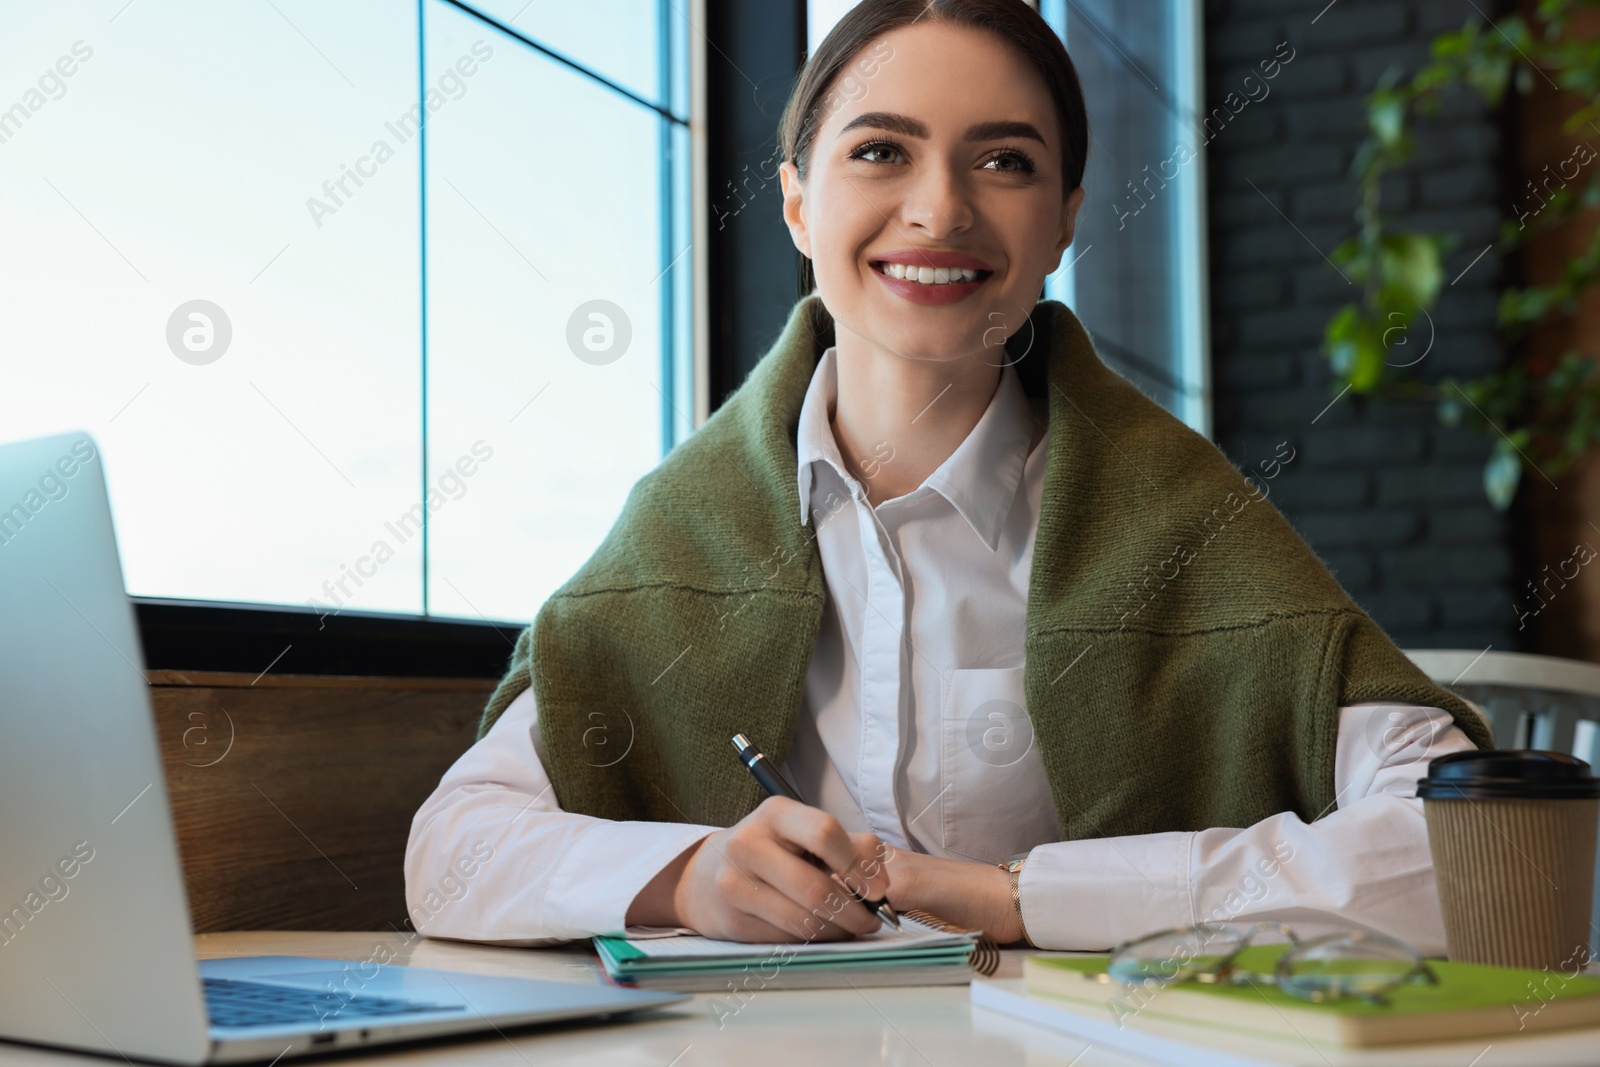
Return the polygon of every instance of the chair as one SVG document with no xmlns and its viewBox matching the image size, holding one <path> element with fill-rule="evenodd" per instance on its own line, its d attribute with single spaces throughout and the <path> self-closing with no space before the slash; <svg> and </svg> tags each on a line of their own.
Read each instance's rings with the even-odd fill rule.
<svg viewBox="0 0 1600 1067">
<path fill-rule="evenodd" d="M 1600 767 L 1600 665 L 1543 655 L 1464 650 L 1409 650 L 1405 654 L 1433 680 L 1473 704 L 1488 721 L 1497 747 L 1570 752 L 1594 767 Z M 1591 923 L 1600 942 L 1600 858 L 1597 858 L 1594 901 Z"/>
<path fill-rule="evenodd" d="M 1405 652 L 1430 678 L 1478 706 L 1490 722 L 1497 746 L 1567 751 L 1595 765 L 1600 755 L 1600 665 L 1542 655 L 1456 650 L 1422 650 Z"/>
</svg>

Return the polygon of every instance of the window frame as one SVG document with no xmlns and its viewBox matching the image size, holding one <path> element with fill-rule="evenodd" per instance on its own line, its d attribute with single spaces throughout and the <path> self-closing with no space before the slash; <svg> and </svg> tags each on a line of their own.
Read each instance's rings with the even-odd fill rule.
<svg viewBox="0 0 1600 1067">
<path fill-rule="evenodd" d="M 1175 233 L 1158 265 L 1168 272 L 1175 297 L 1170 319 L 1173 356 L 1169 364 L 1118 343 L 1102 331 L 1094 338 L 1102 360 L 1144 391 L 1150 382 L 1173 393 L 1172 404 L 1159 403 L 1186 425 L 1210 439 L 1215 428 L 1211 368 L 1207 176 L 1204 160 L 1205 144 L 1197 149 L 1198 163 L 1181 172 L 1172 198 L 1176 201 Z M 1177 45 L 1173 50 L 1170 67 L 1159 75 L 1172 89 L 1157 88 L 1106 28 L 1096 26 L 1094 30 L 1112 45 L 1121 59 L 1131 91 L 1143 93 L 1148 85 L 1166 112 L 1164 135 L 1186 144 L 1204 112 L 1205 31 L 1202 0 L 1167 0 L 1164 14 Z M 1092 25 L 1095 20 L 1086 7 L 1075 9 L 1070 0 L 1028 0 L 1071 50 L 1075 46 L 1068 33 L 1069 13 Z M 1079 234 L 1063 268 L 1047 282 L 1047 296 L 1077 307 L 1074 265 L 1089 247 L 1074 252 L 1085 240 L 1084 215 L 1080 214 Z M 1084 325 L 1093 330 L 1092 314 Z M 1091 139 L 1096 127 L 1091 116 Z"/>
<path fill-rule="evenodd" d="M 325 610 L 294 605 L 130 596 L 138 626 L 146 670 L 223 671 L 310 675 L 500 678 L 504 673 L 517 636 L 532 620 L 478 620 L 401 612 Z M 710 415 L 712 396 L 723 396 L 725 353 L 718 352 L 710 322 L 737 294 L 713 300 L 709 282 L 717 246 L 730 238 L 708 227 L 709 190 L 722 187 L 724 177 L 712 169 L 723 158 L 712 151 L 716 131 L 709 115 L 708 80 L 715 80 L 707 47 L 708 8 L 730 6 L 722 0 L 657 0 L 657 9 L 688 25 L 673 28 L 674 40 L 687 45 L 688 172 L 690 249 L 688 360 L 672 359 L 676 305 L 664 328 L 671 367 L 664 367 L 663 380 L 674 384 L 663 396 L 664 452 L 687 420 L 697 429 Z M 425 50 L 424 13 L 427 3 L 443 3 L 560 62 L 572 62 L 459 0 L 417 0 L 419 71 Z M 426 374 L 426 262 L 422 264 L 423 366 Z M 664 66 L 662 101 L 670 110 L 675 95 Z M 723 52 L 726 63 L 745 67 L 749 61 Z M 797 0 L 780 0 L 772 9 L 800 6 Z M 422 200 L 426 202 L 426 155 L 424 151 Z M 689 405 L 681 416 L 673 414 L 673 403 Z M 669 216 L 664 230 L 672 235 L 676 225 Z M 426 441 L 424 437 L 423 478 L 427 477 Z M 670 191 L 663 179 L 663 209 Z M 798 64 L 783 77 L 787 86 Z M 663 40 L 664 53 L 674 41 Z"/>
</svg>

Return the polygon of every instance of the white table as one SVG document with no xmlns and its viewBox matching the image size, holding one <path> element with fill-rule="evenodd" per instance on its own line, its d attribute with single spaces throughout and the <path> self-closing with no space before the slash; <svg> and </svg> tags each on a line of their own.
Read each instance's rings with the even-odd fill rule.
<svg viewBox="0 0 1600 1067">
<path fill-rule="evenodd" d="M 853 1067 L 861 1064 L 948 1067 L 1146 1067 L 1153 1062 L 970 1005 L 968 986 L 756 992 L 720 1025 L 710 1009 L 715 995 L 698 995 L 690 1002 L 628 1021 L 496 1033 L 358 1053 L 348 1062 L 364 1067 L 394 1063 L 526 1067 L 560 1064 L 594 1067 Z M 581 982 L 603 981 L 596 959 L 586 947 L 519 949 L 428 939 L 396 933 L 258 931 L 197 936 L 196 954 L 204 958 L 247 955 L 301 955 L 368 961 L 381 948 L 393 954 L 393 963 L 495 975 Z M 109 1064 L 117 1060 L 0 1043 L 0 1065 Z M 1515 1046 L 1499 1042 L 1472 1067 L 1600 1061 L 1600 1042 L 1590 1038 L 1594 1059 L 1527 1057 L 1506 1055 Z M 1008 951 L 996 979 L 1020 978 L 1022 952 Z M 1469 1067 L 1472 1058 L 1453 1053 L 1447 1067 Z M 344 1056 L 318 1058 L 323 1065 L 345 1062 Z"/>
<path fill-rule="evenodd" d="M 966 985 L 942 987 L 783 991 L 757 992 L 719 1027 L 710 1010 L 713 995 L 699 995 L 684 1004 L 630 1020 L 436 1040 L 430 1044 L 319 1058 L 318 1063 L 375 1067 L 392 1063 L 449 1065 L 494 1064 L 503 1067 L 544 1067 L 549 1064 L 595 1067 L 781 1067 L 851 1067 L 862 1064 L 1010 1067 L 1067 1067 L 1086 1044 L 996 1016 L 994 1028 L 975 1025 Z M 195 954 L 203 958 L 248 955 L 303 955 L 368 961 L 381 945 L 394 954 L 393 963 L 486 974 L 591 983 L 603 981 L 597 961 L 587 946 L 523 949 L 429 939 L 397 933 L 253 931 L 198 935 Z M 121 1060 L 0 1043 L 0 1065 L 107 1065 Z M 1092 1051 L 1078 1058 L 1075 1067 L 1147 1065 L 1146 1061 Z M 1039 1053 L 1015 1035 L 1021 1029 L 1061 1043 L 1059 1052 Z M 1021 976 L 1021 953 L 1008 953 L 1001 973 Z"/>
</svg>

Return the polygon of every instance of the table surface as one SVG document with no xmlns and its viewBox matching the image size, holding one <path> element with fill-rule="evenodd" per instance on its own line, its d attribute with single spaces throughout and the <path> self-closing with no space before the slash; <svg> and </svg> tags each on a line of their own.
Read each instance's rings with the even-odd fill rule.
<svg viewBox="0 0 1600 1067">
<path fill-rule="evenodd" d="M 942 1065 L 1107 1065 L 1147 1067 L 1149 1062 L 1087 1048 L 1084 1042 L 1017 1022 L 1060 1048 L 1045 1057 L 1005 1031 L 1014 1024 L 1005 1016 L 979 1011 L 997 1021 L 992 1028 L 975 1027 L 966 984 L 941 987 L 762 991 L 751 994 L 740 1010 L 719 1020 L 710 1010 L 715 995 L 698 995 L 691 1001 L 622 1021 L 493 1032 L 361 1052 L 352 1056 L 318 1057 L 317 1063 L 374 1067 L 391 1063 L 456 1065 L 481 1063 L 518 1067 L 553 1064 L 629 1067 L 768 1067 L 869 1064 Z M 411 933 L 250 931 L 197 935 L 196 954 L 202 958 L 259 955 L 297 955 L 359 960 L 381 958 L 380 946 L 393 954 L 392 963 L 491 975 L 601 984 L 604 974 L 588 944 L 536 949 L 512 948 L 426 938 Z M 0 1043 L 0 1065 L 104 1064 L 121 1061 Z M 1020 977 L 1022 952 L 1007 951 L 998 976 Z"/>
<path fill-rule="evenodd" d="M 1150 1062 L 970 1004 L 967 985 L 940 987 L 757 991 L 737 1011 L 719 1018 L 711 1010 L 715 995 L 698 995 L 691 1001 L 619 1022 L 559 1026 L 434 1040 L 430 1044 L 360 1052 L 347 1059 L 352 1065 L 484 1063 L 517 1067 L 552 1064 L 634 1067 L 783 1067 L 787 1065 L 981 1065 L 985 1067 L 1148 1067 Z M 491 975 L 591 983 L 604 981 L 597 960 L 587 945 L 526 949 L 429 939 L 402 933 L 255 931 L 197 935 L 196 954 L 202 958 L 259 955 L 298 955 L 367 961 L 386 949 L 394 963 Z M 104 1065 L 115 1060 L 0 1042 L 0 1065 Z M 996 978 L 1021 978 L 1023 951 L 1005 951 Z M 317 1057 L 322 1065 L 346 1062 L 346 1056 Z M 1489 1059 L 1499 1062 L 1500 1046 Z"/>
</svg>

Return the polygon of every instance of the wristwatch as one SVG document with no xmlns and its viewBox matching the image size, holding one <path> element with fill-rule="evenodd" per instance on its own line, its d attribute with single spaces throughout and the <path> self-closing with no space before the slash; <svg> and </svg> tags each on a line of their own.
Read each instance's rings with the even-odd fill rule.
<svg viewBox="0 0 1600 1067">
<path fill-rule="evenodd" d="M 1021 874 L 1029 853 L 1025 852 L 1012 856 L 1008 860 L 1000 862 L 998 866 L 1009 873 L 1011 897 L 1023 942 L 1032 947 L 1037 947 L 1028 936 L 1022 914 L 1019 883 Z"/>
</svg>

